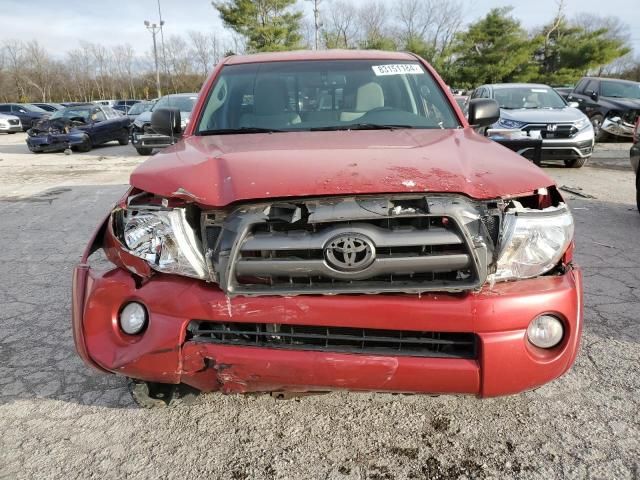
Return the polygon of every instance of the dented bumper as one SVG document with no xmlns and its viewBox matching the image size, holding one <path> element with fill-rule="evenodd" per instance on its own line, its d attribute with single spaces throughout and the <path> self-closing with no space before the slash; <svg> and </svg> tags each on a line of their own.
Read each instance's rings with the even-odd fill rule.
<svg viewBox="0 0 640 480">
<path fill-rule="evenodd" d="M 153 382 L 188 384 L 204 391 L 235 392 L 357 390 L 422 393 L 449 393 L 491 396 L 515 393 L 539 386 L 565 373 L 574 362 L 578 350 L 582 323 L 581 272 L 574 268 L 561 275 L 487 286 L 479 292 L 462 294 L 298 296 L 228 297 L 213 284 L 170 275 L 157 275 L 142 286 L 136 284 L 131 274 L 119 268 L 100 274 L 81 263 L 73 273 L 73 326 L 76 348 L 85 362 L 99 369 Z M 390 355 L 354 354 L 323 351 L 288 350 L 204 343 L 187 340 L 187 326 L 193 319 L 217 321 L 339 326 L 344 327 L 445 332 L 468 332 L 476 334 L 479 342 L 477 355 L 474 359 L 430 358 Z M 558 347 L 544 351 L 533 347 L 526 341 L 526 329 L 533 318 L 543 313 L 552 313 L 563 319 L 567 333 Z M 143 303 L 149 311 L 150 321 L 145 333 L 134 337 L 123 334 L 118 327 L 117 316 L 124 303 L 133 300 Z"/>
</svg>

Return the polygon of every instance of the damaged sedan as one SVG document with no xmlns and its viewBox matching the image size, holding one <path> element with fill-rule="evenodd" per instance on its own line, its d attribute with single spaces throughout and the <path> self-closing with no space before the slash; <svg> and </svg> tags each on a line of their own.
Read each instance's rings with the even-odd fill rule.
<svg viewBox="0 0 640 480">
<path fill-rule="evenodd" d="M 28 136 L 26 142 L 30 151 L 35 153 L 44 152 L 66 151 L 71 149 L 87 153 L 94 146 L 117 140 L 120 145 L 127 145 L 129 140 L 129 118 L 121 115 L 109 107 L 88 103 L 67 107 L 38 122 L 27 132 Z"/>
<path fill-rule="evenodd" d="M 227 58 L 218 65 L 203 88 L 185 131 L 181 132 L 180 109 L 155 109 L 150 123 L 159 134 L 181 133 L 182 139 L 138 167 L 130 177 L 131 187 L 99 224 L 73 274 L 72 324 L 76 349 L 85 363 L 101 371 L 126 376 L 134 399 L 143 407 L 164 406 L 194 392 L 248 393 L 267 392 L 282 396 L 338 390 L 492 396 L 512 394 L 535 388 L 567 372 L 577 356 L 582 328 L 582 274 L 573 260 L 574 218 L 553 181 L 537 166 L 475 132 L 472 126 L 488 126 L 499 120 L 499 107 L 493 99 L 471 99 L 467 120 L 439 76 L 424 60 L 410 53 L 365 51 L 280 52 Z M 103 252 L 112 266 L 105 271 L 91 265 L 94 255 Z"/>
</svg>

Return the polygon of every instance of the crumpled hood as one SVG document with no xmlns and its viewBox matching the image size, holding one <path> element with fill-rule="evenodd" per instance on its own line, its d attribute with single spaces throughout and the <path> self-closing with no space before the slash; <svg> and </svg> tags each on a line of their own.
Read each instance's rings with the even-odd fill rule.
<svg viewBox="0 0 640 480">
<path fill-rule="evenodd" d="M 51 119 L 47 117 L 40 120 L 29 130 L 30 135 L 55 134 L 64 134 L 69 133 L 73 130 L 81 129 L 86 126 L 86 122 L 67 118 L 61 118 Z"/>
<path fill-rule="evenodd" d="M 537 188 L 555 184 L 543 171 L 524 158 L 468 129 L 448 130 L 410 130 L 310 132 L 205 136 L 191 136 L 158 153 L 137 168 L 131 175 L 131 186 L 163 196 L 187 197 L 203 205 L 224 206 L 237 201 L 269 198 L 361 194 L 425 192 L 461 193 L 473 198 L 488 199 L 533 192 Z"/>
<path fill-rule="evenodd" d="M 501 109 L 500 116 L 505 119 L 535 124 L 562 123 L 571 123 L 586 117 L 579 109 L 569 107 L 558 109 Z"/>
</svg>

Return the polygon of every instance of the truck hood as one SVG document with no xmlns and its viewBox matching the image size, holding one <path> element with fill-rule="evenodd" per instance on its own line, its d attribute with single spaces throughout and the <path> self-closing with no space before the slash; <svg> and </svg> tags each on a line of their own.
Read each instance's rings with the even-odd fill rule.
<svg viewBox="0 0 640 480">
<path fill-rule="evenodd" d="M 478 199 L 489 199 L 533 192 L 537 188 L 555 184 L 543 171 L 522 157 L 467 128 L 454 130 L 401 130 L 302 132 L 208 136 L 190 136 L 158 153 L 137 168 L 131 175 L 131 186 L 162 196 L 187 198 L 203 205 L 221 207 L 238 201 L 271 198 L 363 194 L 426 192 L 459 193 Z"/>
</svg>

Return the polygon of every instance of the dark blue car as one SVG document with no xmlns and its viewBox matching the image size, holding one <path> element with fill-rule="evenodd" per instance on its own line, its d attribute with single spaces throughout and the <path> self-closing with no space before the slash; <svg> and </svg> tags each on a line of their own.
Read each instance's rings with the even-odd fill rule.
<svg viewBox="0 0 640 480">
<path fill-rule="evenodd" d="M 28 130 L 30 128 L 37 122 L 48 115 L 48 112 L 36 106 L 28 104 L 8 103 L 0 104 L 0 113 L 8 114 L 19 117 L 24 131 Z"/>
<path fill-rule="evenodd" d="M 128 140 L 130 120 L 109 107 L 88 103 L 65 108 L 54 113 L 48 118 L 39 122 L 28 131 L 27 144 L 31 152 L 45 152 L 62 151 L 70 148 L 85 152 L 90 150 L 93 146 L 112 141 L 118 141 L 120 145 L 128 145 Z"/>
</svg>

